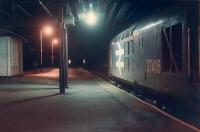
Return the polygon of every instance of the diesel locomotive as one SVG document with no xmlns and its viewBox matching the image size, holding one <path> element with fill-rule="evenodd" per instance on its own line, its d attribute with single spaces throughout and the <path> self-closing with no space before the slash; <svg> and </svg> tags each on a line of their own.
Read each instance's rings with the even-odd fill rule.
<svg viewBox="0 0 200 132">
<path fill-rule="evenodd" d="M 195 1 L 191 2 L 182 2 L 174 4 L 171 8 L 158 10 L 150 16 L 144 18 L 136 22 L 131 26 L 114 37 L 110 43 L 109 60 L 109 76 L 113 79 L 131 85 L 137 84 L 138 85 L 154 91 L 157 93 L 164 94 L 191 99 L 196 99 L 200 100 L 200 3 Z"/>
</svg>

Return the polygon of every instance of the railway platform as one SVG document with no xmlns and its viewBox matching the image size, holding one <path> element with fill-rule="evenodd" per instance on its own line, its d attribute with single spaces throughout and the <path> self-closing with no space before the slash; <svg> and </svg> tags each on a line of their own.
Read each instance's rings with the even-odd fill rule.
<svg viewBox="0 0 200 132">
<path fill-rule="evenodd" d="M 41 74 L 39 73 L 29 73 L 23 77 L 18 77 L 7 79 L 0 79 L 0 131 L 3 132 L 67 132 L 150 132 L 196 132 L 200 130 L 196 128 L 164 113 L 133 96 L 100 79 L 94 75 L 81 68 L 70 68 L 69 73 L 70 83 L 65 95 L 59 95 L 58 84 L 58 69 L 51 69 Z"/>
</svg>

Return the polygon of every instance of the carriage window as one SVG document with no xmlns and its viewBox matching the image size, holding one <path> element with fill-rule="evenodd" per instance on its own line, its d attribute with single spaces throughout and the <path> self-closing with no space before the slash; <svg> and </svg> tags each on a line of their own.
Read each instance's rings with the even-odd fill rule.
<svg viewBox="0 0 200 132">
<path fill-rule="evenodd" d="M 182 23 L 180 23 L 165 29 L 163 29 L 162 34 L 162 70 L 164 71 L 173 72 L 175 72 L 173 73 L 182 71 L 183 66 L 182 55 Z"/>
</svg>

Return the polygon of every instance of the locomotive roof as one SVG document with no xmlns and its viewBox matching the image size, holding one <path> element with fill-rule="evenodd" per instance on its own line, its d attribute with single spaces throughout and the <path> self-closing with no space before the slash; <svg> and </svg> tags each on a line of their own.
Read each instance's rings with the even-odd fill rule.
<svg viewBox="0 0 200 132">
<path fill-rule="evenodd" d="M 176 8 L 178 7 L 173 7 L 169 9 L 159 10 L 158 10 L 150 16 L 148 16 L 138 21 L 133 24 L 128 28 L 118 34 L 114 37 L 112 41 L 116 40 L 117 39 L 121 38 L 122 35 L 132 32 L 145 30 L 147 26 L 147 25 L 152 24 L 152 26 L 160 24 L 164 22 L 165 22 L 166 19 L 173 19 L 173 18 L 177 19 L 181 19 L 181 15 L 179 15 L 185 13 L 183 12 L 185 8 L 186 7 L 180 6 L 180 7 Z"/>
</svg>

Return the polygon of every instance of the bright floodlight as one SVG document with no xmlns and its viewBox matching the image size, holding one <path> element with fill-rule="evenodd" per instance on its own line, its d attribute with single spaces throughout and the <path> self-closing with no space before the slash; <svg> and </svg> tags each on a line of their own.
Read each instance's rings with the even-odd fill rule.
<svg viewBox="0 0 200 132">
<path fill-rule="evenodd" d="M 91 11 L 87 13 L 84 19 L 85 19 L 86 23 L 91 26 L 95 25 L 97 21 L 97 17 L 95 13 L 92 11 Z"/>
</svg>

